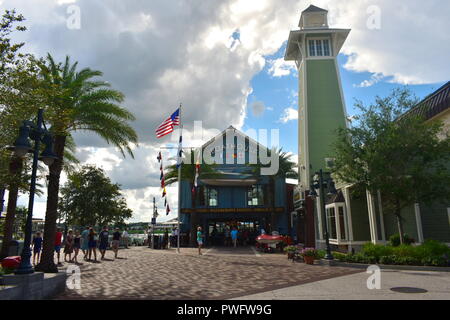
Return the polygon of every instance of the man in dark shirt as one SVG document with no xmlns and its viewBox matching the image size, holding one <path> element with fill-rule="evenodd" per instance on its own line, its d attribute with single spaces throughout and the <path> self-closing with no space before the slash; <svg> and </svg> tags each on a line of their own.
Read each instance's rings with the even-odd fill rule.
<svg viewBox="0 0 450 320">
<path fill-rule="evenodd" d="M 102 231 L 100 233 L 99 237 L 100 243 L 99 248 L 101 255 L 101 260 L 103 260 L 105 255 L 108 244 L 109 238 L 109 234 L 108 230 L 106 226 L 104 226 Z"/>
<path fill-rule="evenodd" d="M 118 257 L 118 252 L 121 236 L 121 232 L 120 234 L 119 228 L 116 228 L 114 234 L 113 232 L 112 248 L 115 254 L 115 259 L 119 258 Z"/>
</svg>

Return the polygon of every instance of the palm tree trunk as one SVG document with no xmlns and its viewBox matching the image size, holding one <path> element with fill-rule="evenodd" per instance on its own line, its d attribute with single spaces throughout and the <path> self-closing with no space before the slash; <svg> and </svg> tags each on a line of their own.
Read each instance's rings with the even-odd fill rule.
<svg viewBox="0 0 450 320">
<path fill-rule="evenodd" d="M 0 254 L 0 260 L 8 256 L 9 254 L 9 246 L 13 236 L 13 232 L 15 219 L 17 200 L 19 188 L 17 179 L 13 179 L 14 182 L 11 183 L 9 187 L 7 213 L 4 225 L 3 237 L 2 246 Z M 13 157 L 10 163 L 9 168 L 9 174 L 12 176 L 20 174 L 23 168 L 23 160 L 17 157 Z"/>
<path fill-rule="evenodd" d="M 54 253 L 56 229 L 56 224 L 58 217 L 58 208 L 59 190 L 60 174 L 62 170 L 64 150 L 65 147 L 66 137 L 59 135 L 55 137 L 55 142 L 54 146 L 56 155 L 58 157 L 50 167 L 50 172 L 48 186 L 48 193 L 46 213 L 45 219 L 44 234 L 43 249 L 41 261 L 37 267 L 36 265 L 36 270 L 48 273 L 57 273 L 58 271 L 56 264 L 54 262 Z"/>
</svg>

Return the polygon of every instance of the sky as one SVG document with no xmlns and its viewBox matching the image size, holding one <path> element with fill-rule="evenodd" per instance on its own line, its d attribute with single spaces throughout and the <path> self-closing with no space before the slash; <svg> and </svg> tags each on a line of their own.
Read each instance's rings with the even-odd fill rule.
<svg viewBox="0 0 450 320">
<path fill-rule="evenodd" d="M 131 221 L 149 221 L 152 214 L 152 200 L 155 195 L 161 213 L 163 202 L 159 185 L 159 168 L 156 157 L 161 147 L 174 145 L 178 138 L 177 132 L 158 140 L 153 130 L 183 103 L 184 143 L 188 146 L 198 146 L 231 125 L 244 131 L 251 129 L 279 129 L 280 147 L 297 156 L 297 110 L 298 84 L 296 66 L 283 60 L 284 52 L 290 30 L 297 30 L 301 12 L 311 4 L 329 10 L 329 27 L 352 29 L 338 57 L 347 112 L 350 116 L 358 113 L 353 106 L 356 98 L 368 104 L 378 95 L 385 96 L 394 88 L 407 85 L 417 97 L 423 98 L 449 80 L 450 24 L 448 17 L 450 2 L 445 0 L 339 0 L 257 0 L 151 0 L 0 0 L 0 9 L 15 9 L 25 16 L 28 31 L 15 36 L 14 40 L 26 42 L 24 50 L 40 57 L 50 53 L 60 62 L 68 55 L 81 66 L 103 71 L 103 79 L 126 95 L 124 106 L 135 114 L 137 120 L 131 124 L 139 136 L 139 146 L 134 149 L 135 158 L 123 158 L 117 150 L 90 132 L 74 132 L 78 156 L 83 164 L 94 164 L 105 169 L 112 181 L 120 184 L 134 215 Z M 168 188 L 168 198 L 173 212 L 168 216 L 162 215 L 158 219 L 165 220 L 175 217 L 177 212 L 177 191 L 175 186 Z M 36 217 L 44 218 L 46 195 L 36 198 L 34 211 Z M 167 164 L 175 152 L 162 148 L 164 158 Z M 201 121 L 203 131 L 194 135 L 194 121 Z M 29 197 L 21 194 L 18 205 L 26 205 Z M 61 183 L 67 180 L 64 174 Z"/>
</svg>

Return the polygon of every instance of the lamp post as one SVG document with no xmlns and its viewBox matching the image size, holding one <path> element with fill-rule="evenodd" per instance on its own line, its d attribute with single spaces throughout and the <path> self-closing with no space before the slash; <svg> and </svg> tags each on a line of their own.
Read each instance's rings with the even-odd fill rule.
<svg viewBox="0 0 450 320">
<path fill-rule="evenodd" d="M 331 249 L 329 241 L 329 237 L 327 217 L 326 210 L 325 199 L 325 195 L 324 188 L 327 187 L 329 194 L 335 194 L 336 190 L 331 175 L 328 179 L 324 179 L 324 173 L 321 168 L 315 175 L 313 179 L 313 183 L 311 186 L 311 192 L 310 196 L 317 197 L 317 194 L 315 190 L 320 190 L 320 195 L 321 211 L 323 212 L 322 216 L 324 217 L 324 226 L 326 246 L 326 252 L 325 259 L 329 260 L 333 260 L 334 258 L 331 252 Z M 326 172 L 325 174 L 330 175 Z"/>
<path fill-rule="evenodd" d="M 28 213 L 26 223 L 24 244 L 21 256 L 21 262 L 15 273 L 18 274 L 28 274 L 35 273 L 30 261 L 31 257 L 31 251 L 30 249 L 32 233 L 32 225 L 34 198 L 36 187 L 37 168 L 38 160 L 42 160 L 49 167 L 53 162 L 57 158 L 53 152 L 53 137 L 46 129 L 41 127 L 44 125 L 43 120 L 43 110 L 39 108 L 36 124 L 30 121 L 24 121 L 19 130 L 19 136 L 14 145 L 7 148 L 14 152 L 17 157 L 25 157 L 27 153 L 33 153 L 32 174 L 30 184 L 30 191 L 28 207 Z M 39 158 L 39 152 L 41 141 L 46 147 Z M 33 149 L 28 139 L 29 138 L 35 142 Z"/>
</svg>

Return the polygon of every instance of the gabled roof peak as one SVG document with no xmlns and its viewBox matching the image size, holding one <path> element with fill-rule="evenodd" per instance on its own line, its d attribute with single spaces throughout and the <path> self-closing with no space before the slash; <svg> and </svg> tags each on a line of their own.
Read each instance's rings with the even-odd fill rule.
<svg viewBox="0 0 450 320">
<path fill-rule="evenodd" d="M 329 12 L 326 10 L 313 5 L 310 5 L 308 8 L 303 11 L 303 13 L 312 12 Z"/>
</svg>

